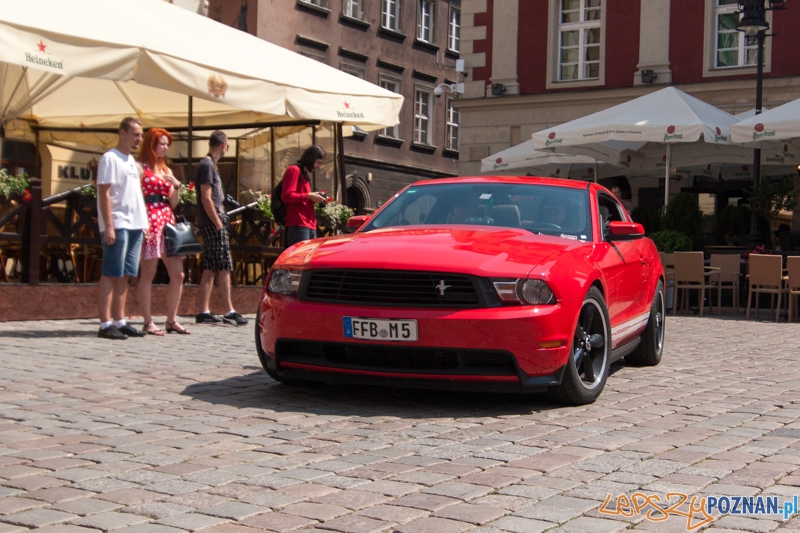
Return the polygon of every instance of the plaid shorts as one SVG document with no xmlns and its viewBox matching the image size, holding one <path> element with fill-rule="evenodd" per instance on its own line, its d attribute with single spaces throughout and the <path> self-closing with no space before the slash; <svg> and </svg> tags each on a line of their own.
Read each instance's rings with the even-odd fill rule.
<svg viewBox="0 0 800 533">
<path fill-rule="evenodd" d="M 203 241 L 204 250 L 203 259 L 203 266 L 204 270 L 210 270 L 216 273 L 224 270 L 233 271 L 232 261 L 229 249 L 229 239 L 226 228 L 224 226 L 218 232 L 214 226 L 205 226 L 198 229 Z"/>
</svg>

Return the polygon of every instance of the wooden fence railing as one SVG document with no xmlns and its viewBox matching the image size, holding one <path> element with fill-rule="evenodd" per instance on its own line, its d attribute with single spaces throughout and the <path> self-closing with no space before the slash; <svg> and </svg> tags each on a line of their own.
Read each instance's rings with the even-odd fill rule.
<svg viewBox="0 0 800 533">
<path fill-rule="evenodd" d="M 98 276 L 102 250 L 97 219 L 96 198 L 82 193 L 82 187 L 46 198 L 42 197 L 41 180 L 31 178 L 30 199 L 0 212 L 0 262 L 5 266 L 7 259 L 14 258 L 20 262 L 20 281 L 32 285 L 49 280 L 84 282 L 93 281 Z M 235 268 L 234 284 L 261 284 L 267 270 L 283 249 L 280 245 L 280 232 L 273 231 L 273 224 L 251 204 L 227 212 L 230 219 L 230 246 Z M 186 276 L 189 283 L 199 278 L 200 262 L 198 257 L 187 258 L 187 267 L 197 275 Z M 184 209 L 186 218 L 193 222 L 192 209 Z M 65 268 L 68 263 L 72 265 L 71 269 Z M 0 276 L 5 275 L 5 267 Z"/>
</svg>

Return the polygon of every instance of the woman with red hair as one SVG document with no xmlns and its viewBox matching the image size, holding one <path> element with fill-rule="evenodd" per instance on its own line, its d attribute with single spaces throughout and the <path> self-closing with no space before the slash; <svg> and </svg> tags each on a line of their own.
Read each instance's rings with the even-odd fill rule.
<svg viewBox="0 0 800 533">
<path fill-rule="evenodd" d="M 138 297 L 145 324 L 144 331 L 150 335 L 163 336 L 164 332 L 153 323 L 151 312 L 151 289 L 159 258 L 163 261 L 169 275 L 169 283 L 167 291 L 167 304 L 166 331 L 184 334 L 190 333 L 177 322 L 177 312 L 184 279 L 182 257 L 167 257 L 163 228 L 166 224 L 175 222 L 173 210 L 179 202 L 180 182 L 173 176 L 172 172 L 165 162 L 166 153 L 172 142 L 172 137 L 166 130 L 159 128 L 150 128 L 143 137 L 138 157 L 143 195 L 147 209 L 149 225 L 149 235 L 142 248 L 141 268 L 138 286 Z"/>
</svg>

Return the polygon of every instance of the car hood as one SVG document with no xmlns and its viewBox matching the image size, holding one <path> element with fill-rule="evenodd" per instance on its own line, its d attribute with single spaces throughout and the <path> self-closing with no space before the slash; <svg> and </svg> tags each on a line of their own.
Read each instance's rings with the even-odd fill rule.
<svg viewBox="0 0 800 533">
<path fill-rule="evenodd" d="M 345 268 L 460 272 L 483 276 L 526 276 L 530 270 L 558 252 L 581 246 L 587 246 L 586 242 L 538 234 L 514 228 L 486 228 L 470 226 L 450 227 L 428 226 L 424 228 L 390 228 L 308 241 L 286 251 L 278 260 L 279 265 L 309 268 Z"/>
</svg>

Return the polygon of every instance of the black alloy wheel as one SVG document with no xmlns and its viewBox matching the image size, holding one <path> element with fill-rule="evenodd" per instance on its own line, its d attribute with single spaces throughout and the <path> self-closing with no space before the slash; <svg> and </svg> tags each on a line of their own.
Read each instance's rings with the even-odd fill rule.
<svg viewBox="0 0 800 533">
<path fill-rule="evenodd" d="M 640 343 L 634 351 L 624 359 L 628 363 L 637 366 L 653 366 L 658 365 L 661 359 L 663 351 L 665 332 L 665 325 L 664 318 L 666 314 L 663 284 L 659 280 L 654 296 L 647 325 L 640 338 Z"/>
<path fill-rule="evenodd" d="M 611 334 L 607 308 L 602 294 L 596 287 L 592 287 L 588 292 L 581 307 L 573 338 L 570 354 L 561 384 L 553 388 L 552 392 L 560 402 L 575 405 L 583 405 L 591 403 L 597 398 L 603 389 L 607 380 L 611 345 Z"/>
</svg>

